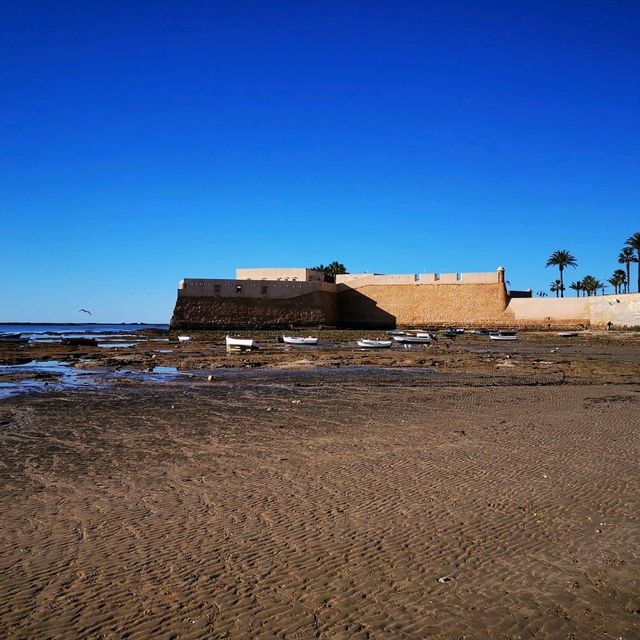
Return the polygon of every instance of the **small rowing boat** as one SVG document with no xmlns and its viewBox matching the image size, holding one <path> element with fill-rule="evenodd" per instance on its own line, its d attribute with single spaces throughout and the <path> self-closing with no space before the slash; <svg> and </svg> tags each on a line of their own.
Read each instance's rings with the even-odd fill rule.
<svg viewBox="0 0 640 640">
<path fill-rule="evenodd" d="M 512 341 L 517 340 L 517 332 L 512 330 L 500 330 L 502 331 L 492 332 L 489 336 L 491 340 L 500 341 Z"/>
<path fill-rule="evenodd" d="M 391 340 L 365 339 L 357 340 L 357 345 L 361 348 L 371 349 L 382 348 L 389 348 L 393 345 Z"/>
<path fill-rule="evenodd" d="M 189 336 L 178 336 L 178 341 L 181 342 L 185 342 L 191 340 L 191 337 Z"/>
<path fill-rule="evenodd" d="M 557 335 L 560 337 L 564 337 L 568 338 L 573 337 L 577 337 L 579 333 L 571 331 L 566 331 L 564 332 L 559 332 Z"/>
<path fill-rule="evenodd" d="M 430 334 L 426 332 L 421 332 L 414 335 L 393 336 L 393 340 L 398 343 L 403 344 L 429 344 L 432 342 L 432 338 Z"/>
<path fill-rule="evenodd" d="M 225 339 L 227 348 L 250 349 L 257 348 L 257 344 L 255 340 L 251 338 L 234 338 L 227 335 Z"/>
<path fill-rule="evenodd" d="M 282 341 L 287 344 L 298 345 L 317 345 L 318 341 L 318 338 L 309 336 L 308 337 L 286 336 L 282 336 Z"/>
</svg>

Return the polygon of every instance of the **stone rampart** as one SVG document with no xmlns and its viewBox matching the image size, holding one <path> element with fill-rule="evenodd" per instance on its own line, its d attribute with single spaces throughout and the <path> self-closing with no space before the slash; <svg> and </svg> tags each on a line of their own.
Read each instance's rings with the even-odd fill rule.
<svg viewBox="0 0 640 640">
<path fill-rule="evenodd" d="M 180 284 L 178 295 L 182 297 L 212 297 L 235 298 L 268 299 L 289 299 L 320 291 L 331 293 L 335 293 L 336 284 L 314 281 L 280 281 L 258 280 L 212 279 L 183 279 Z"/>
<path fill-rule="evenodd" d="M 496 273 L 462 274 L 431 274 L 382 276 L 369 274 L 339 276 L 337 284 L 314 281 L 187 279 L 181 281 L 171 326 L 176 329 L 215 328 L 314 326 L 370 327 L 374 328 L 455 326 L 497 328 L 511 327 L 525 329 L 572 329 L 604 326 L 609 322 L 619 328 L 640 326 L 640 294 L 598 296 L 583 298 L 510 298 L 504 284 L 504 270 L 500 269 Z"/>
<path fill-rule="evenodd" d="M 351 286 L 338 285 L 338 321 L 340 325 L 355 327 L 415 327 L 424 326 L 431 327 L 457 325 L 464 326 L 482 326 L 495 327 L 508 326 L 509 318 L 505 313 L 509 301 L 503 282 L 490 284 L 484 283 L 471 284 L 453 283 L 442 283 L 437 286 L 425 283 Z"/>
<path fill-rule="evenodd" d="M 511 299 L 507 309 L 507 313 L 515 326 L 523 328 L 601 328 L 611 322 L 613 326 L 619 328 L 640 326 L 640 294 L 614 294 L 616 295 L 594 296 L 588 297 Z"/>
<path fill-rule="evenodd" d="M 296 297 L 278 298 L 259 298 L 242 295 L 237 297 L 208 295 L 204 296 L 190 295 L 179 295 L 176 304 L 170 326 L 175 329 L 276 328 L 284 328 L 292 326 L 316 326 L 320 325 L 335 326 L 337 321 L 335 292 L 317 290 Z"/>
</svg>

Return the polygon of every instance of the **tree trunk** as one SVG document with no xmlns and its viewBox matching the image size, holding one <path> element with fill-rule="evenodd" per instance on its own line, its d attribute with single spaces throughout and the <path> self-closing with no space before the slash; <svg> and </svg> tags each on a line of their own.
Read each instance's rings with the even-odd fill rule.
<svg viewBox="0 0 640 640">
<path fill-rule="evenodd" d="M 563 273 L 563 267 L 561 266 L 559 267 L 560 275 L 560 296 L 564 298 L 564 294 Z M 639 271 L 639 284 L 640 282 L 640 269 Z"/>
<path fill-rule="evenodd" d="M 626 266 L 626 273 L 627 277 L 625 287 L 625 293 L 629 293 L 630 281 L 630 262 L 627 262 L 625 266 Z"/>
</svg>

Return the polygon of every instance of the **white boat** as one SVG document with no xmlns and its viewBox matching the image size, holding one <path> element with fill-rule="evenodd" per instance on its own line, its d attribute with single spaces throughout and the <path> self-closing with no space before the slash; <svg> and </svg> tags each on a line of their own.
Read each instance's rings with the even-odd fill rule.
<svg viewBox="0 0 640 640">
<path fill-rule="evenodd" d="M 492 332 L 489 336 L 491 340 L 502 341 L 512 341 L 517 340 L 517 332 L 509 330 L 501 330 L 503 331 Z"/>
<path fill-rule="evenodd" d="M 234 338 L 227 335 L 225 340 L 227 348 L 233 348 L 248 349 L 257 348 L 257 344 L 255 340 L 251 338 Z"/>
<path fill-rule="evenodd" d="M 189 336 L 178 336 L 178 341 L 183 342 L 189 341 L 192 338 Z"/>
<path fill-rule="evenodd" d="M 391 340 L 365 339 L 357 340 L 357 345 L 362 348 L 372 349 L 379 348 L 389 348 L 393 345 Z"/>
<path fill-rule="evenodd" d="M 393 340 L 398 343 L 405 344 L 429 344 L 432 342 L 432 338 L 430 334 L 425 332 L 421 332 L 420 334 L 412 335 L 397 336 L 393 336 Z"/>
<path fill-rule="evenodd" d="M 309 336 L 308 337 L 286 336 L 282 336 L 282 340 L 284 343 L 296 345 L 317 345 L 318 341 L 318 338 Z"/>
</svg>

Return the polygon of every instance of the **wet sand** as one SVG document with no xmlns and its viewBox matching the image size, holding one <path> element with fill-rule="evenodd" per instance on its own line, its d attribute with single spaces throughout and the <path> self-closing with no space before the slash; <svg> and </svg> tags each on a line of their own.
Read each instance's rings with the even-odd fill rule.
<svg viewBox="0 0 640 640">
<path fill-rule="evenodd" d="M 115 376 L 99 388 L 59 389 L 0 400 L 0 508 L 4 529 L 0 542 L 0 636 L 11 638 L 631 638 L 640 637 L 640 476 L 637 469 L 640 450 L 640 351 L 635 335 L 628 338 L 597 336 L 555 350 L 558 339 L 534 335 L 502 350 L 471 340 L 425 349 L 379 354 L 339 348 L 301 354 L 278 345 L 264 351 L 230 357 L 205 344 L 174 345 L 172 354 L 155 354 L 149 346 L 100 358 L 126 357 L 167 366 L 190 362 L 195 377 L 177 376 L 156 381 Z M 55 347 L 40 356 L 69 358 Z"/>
</svg>

